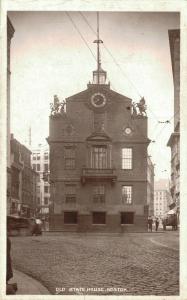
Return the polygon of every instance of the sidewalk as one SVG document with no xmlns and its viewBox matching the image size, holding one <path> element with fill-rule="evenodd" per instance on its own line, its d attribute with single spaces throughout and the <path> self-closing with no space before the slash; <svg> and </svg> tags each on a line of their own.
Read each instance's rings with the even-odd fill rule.
<svg viewBox="0 0 187 300">
<path fill-rule="evenodd" d="M 13 272 L 14 276 L 9 282 L 9 283 L 14 282 L 16 282 L 18 286 L 18 289 L 16 295 L 48 295 L 50 294 L 48 290 L 38 281 L 27 275 L 21 272 L 14 269 Z"/>
</svg>

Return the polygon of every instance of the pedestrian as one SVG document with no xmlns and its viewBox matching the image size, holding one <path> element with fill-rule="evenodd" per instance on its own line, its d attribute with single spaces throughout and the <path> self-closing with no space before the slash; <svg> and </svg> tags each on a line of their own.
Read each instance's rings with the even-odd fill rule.
<svg viewBox="0 0 187 300">
<path fill-rule="evenodd" d="M 159 220 L 157 216 L 155 222 L 155 230 L 158 231 L 159 224 Z"/>
<path fill-rule="evenodd" d="M 8 236 L 7 237 L 7 258 L 6 275 L 6 294 L 9 295 L 16 294 L 17 288 L 17 283 L 8 283 L 8 281 L 12 278 L 13 278 L 12 262 L 11 257 L 11 242 Z"/>
<path fill-rule="evenodd" d="M 166 220 L 166 218 L 163 218 L 162 221 L 163 229 L 165 232 L 166 228 L 166 223 L 167 225 Z"/>
<path fill-rule="evenodd" d="M 7 265 L 6 280 L 7 284 L 9 280 L 13 277 L 12 264 L 10 250 L 11 252 L 11 242 L 8 236 L 7 237 Z"/>
<path fill-rule="evenodd" d="M 33 236 L 34 235 L 37 236 L 37 235 L 41 235 L 42 234 L 41 225 L 42 223 L 40 219 L 35 219 L 33 227 L 31 232 Z"/>
<path fill-rule="evenodd" d="M 173 216 L 172 226 L 172 230 L 177 230 L 177 216 L 175 213 Z"/>
<path fill-rule="evenodd" d="M 152 232 L 152 227 L 153 221 L 151 216 L 149 216 L 148 219 L 148 231 Z"/>
</svg>

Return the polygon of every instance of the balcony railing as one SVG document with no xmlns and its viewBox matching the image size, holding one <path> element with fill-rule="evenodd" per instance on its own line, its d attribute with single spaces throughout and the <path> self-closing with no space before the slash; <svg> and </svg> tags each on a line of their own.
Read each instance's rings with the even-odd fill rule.
<svg viewBox="0 0 187 300">
<path fill-rule="evenodd" d="M 88 168 L 83 168 L 82 171 L 81 181 L 84 185 L 87 181 L 98 181 L 96 180 L 110 181 L 111 183 L 115 183 L 117 179 L 117 177 L 115 169 L 111 168 L 102 169 Z"/>
</svg>

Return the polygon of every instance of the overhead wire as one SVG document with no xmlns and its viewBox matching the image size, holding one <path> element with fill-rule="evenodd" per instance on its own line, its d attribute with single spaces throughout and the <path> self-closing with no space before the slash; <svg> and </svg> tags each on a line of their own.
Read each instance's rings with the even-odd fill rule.
<svg viewBox="0 0 187 300">
<path fill-rule="evenodd" d="M 107 47 L 103 41 L 103 46 L 108 53 L 112 58 L 112 59 L 115 64 L 120 70 L 124 77 L 126 77 L 136 91 L 138 95 L 142 98 L 141 94 L 140 93 L 136 87 L 124 72 L 120 65 L 114 57 L 110 50 Z M 69 13 L 66 12 L 73 25 L 78 32 L 81 37 L 89 49 L 91 53 L 95 60 L 96 60 L 96 58 L 90 47 L 78 28 L 69 14 Z M 82 17 L 95 36 L 97 36 L 97 34 L 96 32 L 90 24 L 87 19 L 83 13 L 79 11 L 79 13 Z M 147 108 L 151 113 L 157 122 L 156 127 L 155 125 L 154 131 L 155 131 L 157 126 L 158 126 L 159 121 L 158 118 L 148 106 Z M 160 132 L 164 130 L 166 126 L 169 122 L 165 122 L 164 126 L 159 132 L 154 140 L 158 139 L 157 138 L 160 134 Z M 139 127 L 135 119 L 133 119 L 136 127 Z M 169 121 L 170 121 L 174 118 L 174 114 L 170 119 Z M 140 133 L 144 136 L 145 136 L 142 132 Z"/>
<path fill-rule="evenodd" d="M 109 49 L 107 47 L 103 41 L 103 46 L 105 49 L 109 54 L 112 58 L 114 63 L 115 63 L 120 70 L 123 75 L 124 76 L 128 79 L 131 84 L 136 91 L 138 95 L 139 95 L 141 99 L 142 97 L 141 95 L 135 86 L 131 81 L 126 75 L 123 71 L 121 67 L 116 60 Z M 85 16 L 82 12 L 79 12 L 82 17 L 93 33 L 97 36 L 97 33 L 96 32 L 90 24 Z M 158 122 L 158 118 L 155 115 L 148 106 L 148 109 L 152 114 L 157 122 Z M 133 120 L 134 122 L 136 127 L 139 127 L 136 122 L 134 118 Z M 142 133 L 141 131 L 141 135 L 144 136 L 146 136 Z"/>
<path fill-rule="evenodd" d="M 131 85 L 133 85 L 133 87 L 136 91 L 140 97 L 141 97 L 140 93 L 138 91 L 135 86 L 134 86 L 130 80 L 123 72 L 123 71 L 120 66 L 115 59 L 112 54 L 109 50 L 105 45 L 103 41 L 103 45 L 105 49 L 109 54 L 112 58 L 114 62 L 120 69 L 124 76 L 130 81 Z M 86 23 L 95 35 L 97 36 L 97 33 L 96 32 L 89 23 L 87 19 L 82 12 L 79 12 L 81 16 L 82 16 Z M 139 129 L 140 134 L 145 138 L 145 134 L 140 130 L 140 127 L 135 120 L 134 118 L 133 120 L 136 128 Z"/>
<path fill-rule="evenodd" d="M 77 26 L 68 12 L 66 12 L 66 14 L 70 20 L 74 27 L 77 31 L 88 48 L 94 58 L 94 59 L 97 63 L 97 59 L 95 55 L 91 49 L 89 45 L 84 37 L 80 31 Z M 110 84 L 114 90 L 116 90 L 112 84 L 110 82 Z"/>
<path fill-rule="evenodd" d="M 70 20 L 74 27 L 77 31 L 88 48 L 93 57 L 95 61 L 97 61 L 95 56 L 93 52 L 89 46 L 87 42 L 80 31 L 75 23 L 68 12 L 66 12 L 66 14 Z"/>
<path fill-rule="evenodd" d="M 161 135 L 161 131 L 162 133 L 163 131 L 166 127 L 168 124 L 171 124 L 169 123 L 165 123 L 163 128 L 161 128 L 161 129 L 156 136 L 154 140 L 156 140 L 158 137 L 159 136 Z M 170 122 L 179 112 L 179 109 L 168 121 Z"/>
<path fill-rule="evenodd" d="M 124 77 L 128 78 L 127 79 L 136 91 L 137 93 L 140 97 L 141 99 L 142 97 L 140 93 L 136 87 L 124 72 L 123 70 L 112 54 L 110 50 L 106 47 L 105 43 L 103 41 L 103 46 L 105 49 L 109 54 L 112 58 L 114 63 L 115 63 L 120 70 Z M 80 14 L 83 18 L 89 27 L 93 32 L 96 36 L 97 34 L 90 24 L 89 23 L 87 19 L 82 12 L 79 12 Z"/>
<path fill-rule="evenodd" d="M 157 117 L 153 112 L 147 104 L 147 110 L 149 110 L 156 121 L 158 122 L 158 118 Z"/>
<path fill-rule="evenodd" d="M 123 70 L 112 54 L 111 52 L 107 47 L 103 41 L 103 46 L 105 49 L 109 54 L 112 58 L 114 62 L 118 67 L 123 75 L 127 78 L 133 87 L 136 91 L 138 95 L 142 98 L 142 97 L 135 85 L 134 85 L 128 77 L 123 71 Z M 82 12 L 79 12 L 82 17 L 85 21 L 86 23 L 94 34 L 97 35 L 96 31 L 93 28 L 90 24 L 85 16 Z M 154 117 L 157 122 L 159 122 L 158 118 L 153 112 L 148 105 L 147 108 L 151 113 L 153 117 Z"/>
</svg>

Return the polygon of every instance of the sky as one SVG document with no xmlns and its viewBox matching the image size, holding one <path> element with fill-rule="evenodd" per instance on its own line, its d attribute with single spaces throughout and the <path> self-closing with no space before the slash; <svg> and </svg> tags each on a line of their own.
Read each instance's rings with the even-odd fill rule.
<svg viewBox="0 0 187 300">
<path fill-rule="evenodd" d="M 47 145 L 46 138 L 49 134 L 49 124 L 50 104 L 53 100 L 53 96 L 57 95 L 62 100 L 87 88 L 87 83 L 92 80 L 92 71 L 96 69 L 96 44 L 94 44 L 97 18 L 95 12 L 8 12 L 9 17 L 15 29 L 15 33 L 11 43 L 11 131 L 20 142 L 27 145 L 29 140 L 29 127 L 31 127 L 32 135 L 32 146 L 35 147 L 39 144 Z M 139 102 L 140 96 L 144 96 L 147 105 L 148 125 L 148 136 L 152 141 L 148 147 L 148 151 L 155 166 L 155 178 L 170 178 L 170 148 L 166 146 L 170 135 L 173 130 L 173 121 L 174 97 L 171 61 L 168 34 L 168 30 L 179 28 L 180 17 L 178 13 L 122 12 L 100 12 L 100 37 L 105 44 L 101 48 L 101 60 L 103 69 L 105 70 L 112 89 L 130 98 L 135 102 Z M 170 123 L 159 123 L 170 119 Z"/>
</svg>

